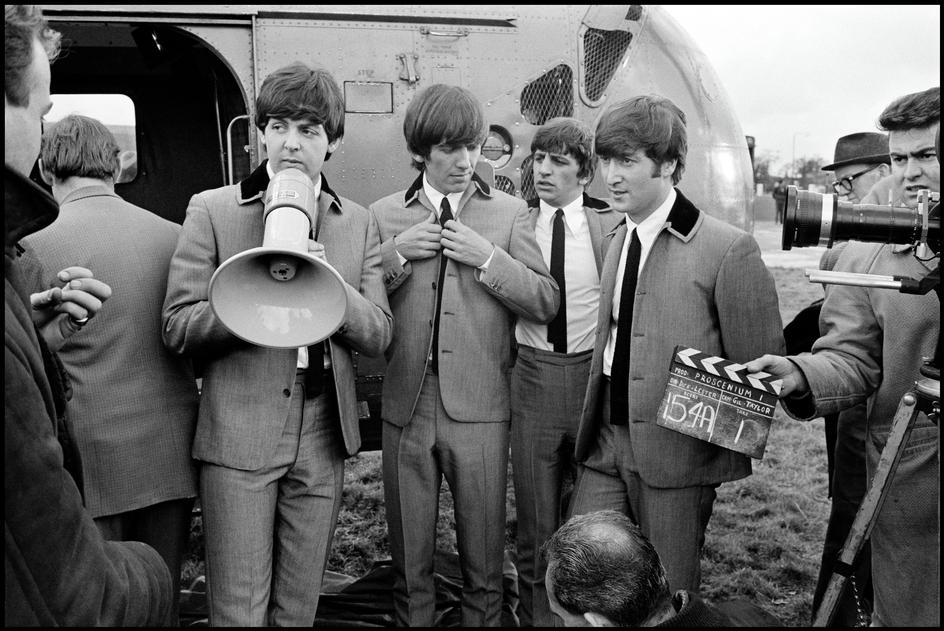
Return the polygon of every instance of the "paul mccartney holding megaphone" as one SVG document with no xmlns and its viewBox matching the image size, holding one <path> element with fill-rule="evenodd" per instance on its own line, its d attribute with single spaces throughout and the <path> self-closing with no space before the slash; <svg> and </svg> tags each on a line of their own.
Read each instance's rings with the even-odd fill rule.
<svg viewBox="0 0 944 631">
<path fill-rule="evenodd" d="M 322 578 L 336 524 L 343 481 L 343 461 L 360 447 L 353 352 L 381 356 L 392 338 L 392 318 L 382 278 L 379 232 L 376 221 L 364 208 L 335 194 L 320 171 L 340 143 L 344 125 L 344 103 L 340 88 L 328 72 L 297 62 L 271 73 L 263 82 L 256 104 L 256 125 L 262 134 L 268 159 L 242 182 L 193 195 L 171 264 L 163 313 L 163 342 L 174 352 L 191 357 L 203 369 L 202 396 L 192 455 L 200 464 L 200 491 L 206 547 L 210 625 L 311 626 L 314 622 Z"/>
</svg>

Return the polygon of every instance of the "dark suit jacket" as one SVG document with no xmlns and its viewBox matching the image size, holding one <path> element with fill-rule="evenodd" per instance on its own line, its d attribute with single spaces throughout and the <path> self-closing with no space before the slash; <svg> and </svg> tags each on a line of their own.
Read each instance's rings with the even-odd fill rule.
<svg viewBox="0 0 944 631">
<path fill-rule="evenodd" d="M 125 201 L 102 184 L 73 191 L 62 202 L 58 219 L 51 225 L 25 239 L 24 267 L 30 276 L 29 291 L 41 291 L 58 282 L 55 275 L 70 264 L 86 267 L 112 288 L 112 296 L 91 323 L 68 339 L 58 353 L 73 384 L 73 395 L 67 408 L 83 458 L 86 505 L 94 517 L 117 514 L 164 502 L 197 496 L 196 470 L 190 455 L 199 400 L 191 362 L 171 353 L 164 347 L 161 335 L 161 309 L 166 289 L 168 269 L 181 226 Z"/>
<path fill-rule="evenodd" d="M 263 196 L 269 180 L 264 163 L 242 183 L 203 192 L 192 197 L 171 267 L 163 314 L 165 344 L 174 351 L 205 362 L 201 403 L 193 454 L 194 458 L 238 469 L 254 470 L 264 466 L 276 449 L 289 408 L 297 362 L 297 350 L 260 347 L 237 338 L 220 323 L 208 303 L 208 284 L 215 270 L 231 256 L 262 244 L 264 231 Z M 323 176 L 319 201 L 320 241 L 325 247 L 327 261 L 338 271 L 346 283 L 348 306 L 345 321 L 329 342 L 342 431 L 347 454 L 354 455 L 360 446 L 353 351 L 379 356 L 391 341 L 392 319 L 382 281 L 379 235 L 375 219 L 362 207 L 334 193 Z"/>
<path fill-rule="evenodd" d="M 85 507 L 75 482 L 63 466 L 63 452 L 56 438 L 56 411 L 51 386 L 44 373 L 40 344 L 22 288 L 12 282 L 11 275 L 20 281 L 14 256 L 16 240 L 47 224 L 56 216 L 55 202 L 31 182 L 7 169 L 5 176 L 5 286 L 4 517 L 5 535 L 4 626 L 156 626 L 167 622 L 173 595 L 170 572 L 160 555 L 148 545 L 138 542 L 105 542 Z"/>
<path fill-rule="evenodd" d="M 668 373 L 675 345 L 683 345 L 742 364 L 765 353 L 783 354 L 784 344 L 778 299 L 773 279 L 762 260 L 760 250 L 752 235 L 703 213 L 677 190 L 677 198 L 662 232 L 658 235 L 639 276 L 634 304 L 628 392 L 630 445 L 642 480 L 652 487 L 669 488 L 713 484 L 745 477 L 751 473 L 750 457 L 656 425 L 656 417 L 668 379 Z M 625 222 L 609 235 L 614 246 L 608 248 L 601 281 L 601 299 L 591 372 L 575 452 L 578 462 L 585 459 L 595 440 L 598 426 L 604 350 L 609 336 L 617 268 L 627 228 Z"/>
<path fill-rule="evenodd" d="M 511 369 L 515 314 L 543 323 L 554 317 L 560 294 L 546 267 L 533 230 L 526 202 L 491 188 L 475 176 L 454 211 L 457 219 L 497 246 L 487 272 L 448 260 L 443 291 L 439 343 L 439 381 L 443 404 L 450 417 L 459 421 L 494 422 L 508 421 L 510 412 L 509 373 Z M 410 422 L 421 389 L 431 342 L 440 256 L 400 264 L 393 242 L 393 236 L 429 217 L 434 208 L 424 192 L 421 174 L 409 189 L 381 199 L 369 207 L 380 225 L 385 283 L 395 317 L 395 333 L 386 355 L 388 362 L 382 397 L 383 419 L 401 427 Z"/>
</svg>

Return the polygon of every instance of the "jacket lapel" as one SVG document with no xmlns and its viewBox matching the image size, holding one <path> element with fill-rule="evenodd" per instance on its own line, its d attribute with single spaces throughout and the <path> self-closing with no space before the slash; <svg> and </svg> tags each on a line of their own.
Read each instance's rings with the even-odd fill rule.
<svg viewBox="0 0 944 631">
<path fill-rule="evenodd" d="M 598 322 L 598 331 L 609 330 L 609 324 L 612 314 L 612 306 L 615 289 L 616 276 L 622 249 L 621 245 L 625 239 L 627 231 L 625 218 L 616 228 L 605 236 L 603 241 L 609 243 L 610 239 L 615 247 L 608 247 L 601 274 L 600 285 L 601 292 L 599 305 Z"/>
<path fill-rule="evenodd" d="M 602 223 L 600 219 L 598 211 L 609 207 L 607 204 L 601 200 L 595 199 L 584 193 L 583 206 L 589 229 L 592 249 L 594 254 L 598 275 L 602 275 L 603 259 L 603 242 L 604 236 L 602 232 Z"/>
<path fill-rule="evenodd" d="M 666 225 L 666 230 L 684 242 L 688 242 L 694 235 L 704 218 L 700 210 L 696 207 L 676 188 L 676 200 L 667 218 Z"/>
<path fill-rule="evenodd" d="M 261 199 L 264 195 L 269 183 L 269 176 L 266 168 L 267 160 L 261 163 L 249 176 L 240 182 L 237 191 L 237 203 L 243 205 L 256 200 Z"/>
<path fill-rule="evenodd" d="M 534 198 L 527 201 L 529 216 L 530 221 L 532 230 L 536 228 L 537 217 L 538 218 L 540 214 L 540 198 Z"/>
</svg>

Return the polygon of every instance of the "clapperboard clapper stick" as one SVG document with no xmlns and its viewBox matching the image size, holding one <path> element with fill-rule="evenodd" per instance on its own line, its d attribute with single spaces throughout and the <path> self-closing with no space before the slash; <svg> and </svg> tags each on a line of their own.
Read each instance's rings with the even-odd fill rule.
<svg viewBox="0 0 944 631">
<path fill-rule="evenodd" d="M 749 373 L 745 366 L 720 357 L 705 354 L 698 350 L 676 345 L 669 371 L 669 378 L 657 418 L 658 425 L 758 459 L 763 456 L 782 381 L 767 373 Z"/>
</svg>

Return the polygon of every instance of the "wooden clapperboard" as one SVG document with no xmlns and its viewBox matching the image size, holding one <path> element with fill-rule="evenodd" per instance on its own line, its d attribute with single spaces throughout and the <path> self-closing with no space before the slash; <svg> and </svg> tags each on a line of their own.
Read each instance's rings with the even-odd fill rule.
<svg viewBox="0 0 944 631">
<path fill-rule="evenodd" d="M 760 459 L 763 455 L 782 382 L 765 372 L 748 373 L 744 365 L 682 346 L 676 346 L 669 371 L 669 378 L 657 418 L 657 425 Z"/>
</svg>

